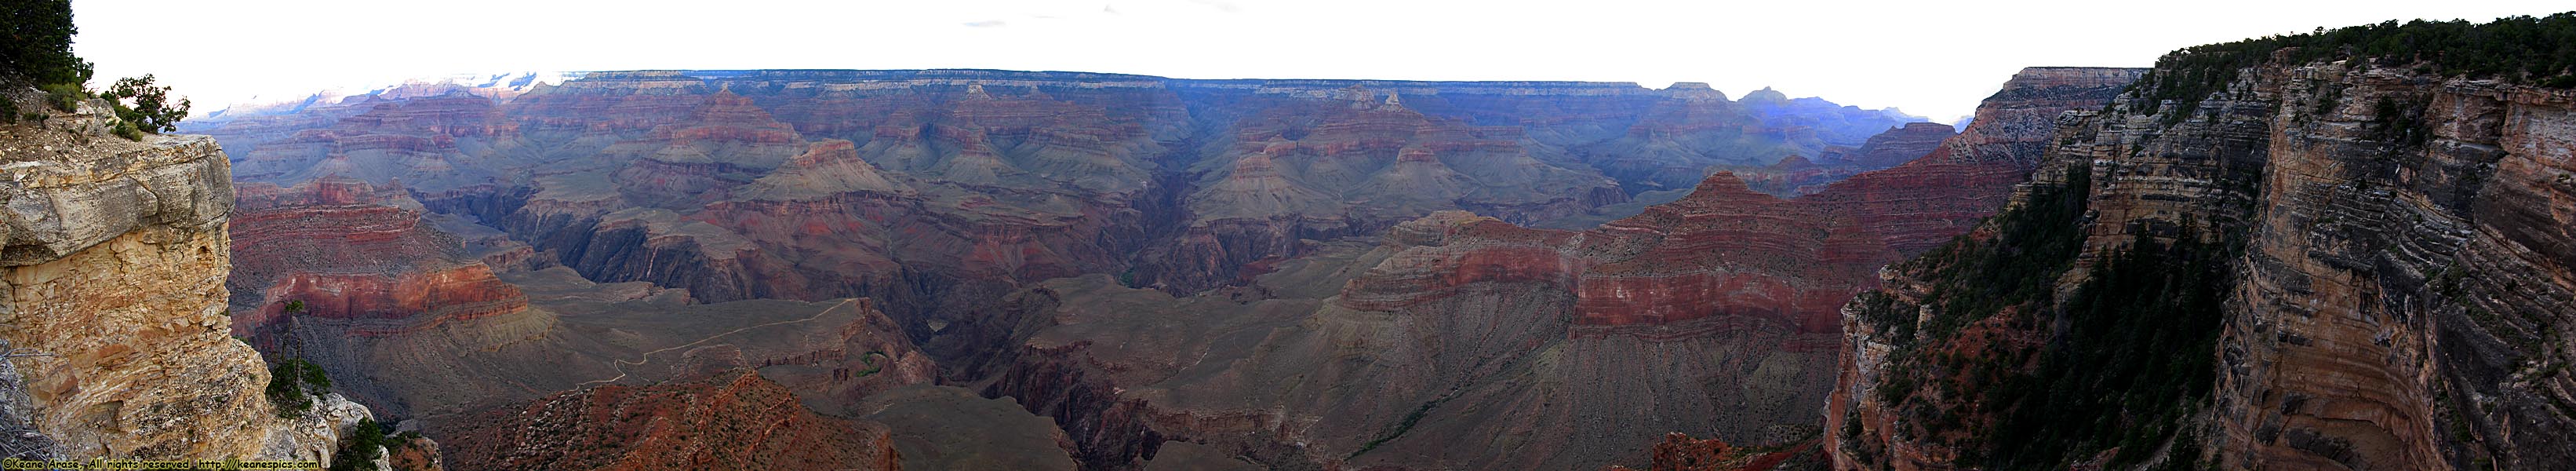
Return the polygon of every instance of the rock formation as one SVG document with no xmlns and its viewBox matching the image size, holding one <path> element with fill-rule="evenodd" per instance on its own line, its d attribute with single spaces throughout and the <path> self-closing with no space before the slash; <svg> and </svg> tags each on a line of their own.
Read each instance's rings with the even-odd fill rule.
<svg viewBox="0 0 2576 471">
<path fill-rule="evenodd" d="M 498 409 L 430 431 L 445 438 L 445 461 L 458 469 L 663 470 L 765 470 L 782 469 L 901 470 L 890 436 L 881 426 L 819 415 L 799 405 L 795 395 L 755 373 L 738 371 L 644 387 L 614 386 L 554 394 L 519 407 Z"/>
<path fill-rule="evenodd" d="M 1753 114 L 1705 87 L 1650 90 L 1629 84 L 1546 82 L 1202 81 L 1105 74 L 974 71 L 636 71 L 586 74 L 579 79 L 500 92 L 433 83 L 291 109 L 248 110 L 192 127 L 236 144 L 244 192 L 238 260 L 232 303 L 239 331 L 266 351 L 312 358 L 334 371 L 370 370 L 343 390 L 394 418 L 461 413 L 480 400 L 525 400 L 575 379 L 612 376 L 634 354 L 564 316 L 584 312 L 679 313 L 690 303 L 776 298 L 818 301 L 865 296 L 884 308 L 898 332 L 963 379 L 999 373 L 1023 323 L 997 301 L 1042 280 L 1102 273 L 1182 295 L 1247 283 L 1267 266 L 1309 254 L 1313 240 L 1369 235 L 1433 211 L 1465 209 L 1518 221 L 1620 217 L 1594 211 L 1653 184 L 1645 176 L 1696 182 L 1708 162 L 1755 162 L 1855 145 L 1906 117 L 1810 103 Z M 1620 180 L 1605 149 L 1650 145 L 1672 152 L 1634 168 L 1689 168 L 1685 176 L 1640 172 Z M 568 353 L 590 360 L 548 369 L 516 360 Z M 1849 174 L 1837 170 L 1804 178 L 1803 185 Z M 632 282 L 650 283 L 661 294 L 631 291 Z"/>
<path fill-rule="evenodd" d="M 262 391 L 269 381 L 268 369 L 251 347 L 229 337 L 223 284 L 231 262 L 225 226 L 233 207 L 229 164 L 212 138 L 148 135 L 138 142 L 107 135 L 111 118 L 103 101 L 81 102 L 73 113 L 57 113 L 13 90 L 5 95 L 23 110 L 46 110 L 46 120 L 0 125 L 1 201 L 6 201 L 5 250 L 0 250 L 0 337 L 9 348 L 0 422 L 28 427 L 9 431 L 19 439 L 39 435 L 51 450 L 10 449 L 21 457 L 215 459 L 254 458 L 327 460 L 341 434 L 367 411 L 343 401 L 326 405 L 325 412 L 280 419 Z"/>
<path fill-rule="evenodd" d="M 1061 424 L 1070 457 L 1103 469 L 1154 463 L 1401 466 L 1596 466 L 1640 451 L 1676 429 L 1764 445 L 1792 440 L 1830 388 L 1836 308 L 1881 264 L 1935 245 L 1989 213 L 2029 160 L 1928 159 L 1866 174 L 1899 154 L 1986 153 L 1936 125 L 1899 126 L 1903 117 L 1800 98 L 1738 103 L 1700 85 L 1654 91 L 1623 84 L 1527 82 L 1191 81 L 1120 75 L 973 71 L 605 72 L 503 98 L 468 91 L 351 98 L 306 120 L 240 115 L 209 131 L 246 144 L 244 184 L 242 238 L 276 242 L 242 248 L 234 312 L 256 342 L 369 375 L 345 388 L 366 403 L 443 428 L 487 405 L 602 382 L 640 386 L 722 367 L 756 368 L 824 414 L 864 413 L 873 395 L 930 378 L 934 356 L 947 374 Z M 1164 318 L 1077 301 L 1109 295 L 1239 314 L 1200 326 L 1231 344 L 1185 343 L 1105 328 Z M 1606 423 L 1638 426 L 1533 442 L 1509 459 L 1457 439 Z M 1209 356 L 1232 358 L 1242 383 L 1153 374 Z M 1298 375 L 1368 390 L 1260 392 Z M 1588 231 L 1528 230 L 1509 222 L 1625 219 Z M 871 295 L 890 317 L 843 308 L 832 296 Z M 852 334 L 833 336 L 780 324 L 809 317 Z M 1403 336 L 1378 335 L 1371 319 L 1407 319 Z M 1315 369 L 1345 355 L 1377 367 Z M 1607 408 L 1602 400 L 1661 403 L 1657 408 Z M 1656 204 L 1627 202 L 1638 191 L 1656 191 Z M 821 299 L 786 305 L 749 298 Z"/>
<path fill-rule="evenodd" d="M 1685 197 L 1585 231 L 1531 229 L 1459 211 L 1439 212 L 1389 228 L 1379 244 L 1320 243 L 1306 256 L 1274 263 L 1243 288 L 1184 298 L 1120 287 L 1103 276 L 1051 281 L 1013 296 L 1006 313 L 1042 321 L 986 394 L 1016 397 L 1036 413 L 1059 418 L 1093 467 L 1126 467 L 1178 444 L 1275 466 L 1530 468 L 1596 467 L 1633 457 L 1671 431 L 1711 434 L 1742 442 L 1784 447 L 1817 425 L 1813 412 L 1828 402 L 1843 305 L 1853 294 L 1876 287 L 1878 267 L 1941 244 L 1994 212 L 2034 158 L 2009 156 L 2022 141 L 2049 137 L 1992 128 L 1959 135 L 1915 161 L 1830 184 L 1814 194 L 1788 200 L 1754 191 L 1729 171 L 1708 176 Z M 2002 111 L 2038 106 L 2098 108 L 2140 71 L 2036 68 L 2022 72 L 1989 104 L 1993 128 L 2022 124 Z"/>
<path fill-rule="evenodd" d="M 2324 41 L 2343 36 L 2298 36 L 2179 50 L 2107 109 L 2063 114 L 2031 184 L 2015 193 L 2013 209 L 1952 244 L 1889 271 L 1883 291 L 1864 295 L 1845 309 L 1846 371 L 1827 415 L 1830 448 L 1840 469 L 1951 469 L 2124 468 L 2158 463 L 2244 469 L 2559 469 L 2569 464 L 2573 380 L 2564 374 L 2573 284 L 2569 208 L 2567 124 L 2576 113 L 2576 92 L 2442 75 L 2434 64 L 2390 57 L 2321 57 L 2268 41 Z M 2373 34 L 2369 26 L 2335 34 Z"/>
<path fill-rule="evenodd" d="M 1436 210 L 1468 209 L 1523 222 L 1578 215 L 1651 187 L 1649 174 L 1687 189 L 1709 162 L 1768 163 L 1788 154 L 1816 155 L 1828 145 L 1859 146 L 1869 134 L 1906 121 L 1890 113 L 1828 106 L 1817 100 L 1755 114 L 1706 89 L 1649 90 L 1631 85 L 1555 82 L 1199 81 L 1103 74 L 974 71 L 641 72 L 590 73 L 576 80 L 501 93 L 423 85 L 418 92 L 363 95 L 288 111 L 245 109 L 201 128 L 238 145 L 244 180 L 292 187 L 329 174 L 383 186 L 397 178 L 434 212 L 472 216 L 593 279 L 688 288 L 697 299 L 876 297 L 908 320 L 963 325 L 960 337 L 988 335 L 973 319 L 946 318 L 950 300 L 993 297 L 1037 280 L 1087 273 L 1133 272 L 1134 282 L 1189 293 L 1239 281 L 1235 268 L 1255 260 L 1300 255 L 1298 239 L 1363 235 Z M 1613 149 L 1641 146 L 1670 150 L 1639 164 L 1614 163 Z M 850 141 L 848 149 L 806 145 L 833 139 Z M 966 249 L 964 258 L 920 258 Z"/>
</svg>

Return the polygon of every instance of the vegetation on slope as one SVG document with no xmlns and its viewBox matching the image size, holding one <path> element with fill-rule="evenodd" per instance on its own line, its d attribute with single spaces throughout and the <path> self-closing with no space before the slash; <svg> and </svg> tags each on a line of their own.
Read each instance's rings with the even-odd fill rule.
<svg viewBox="0 0 2576 471">
<path fill-rule="evenodd" d="M 2057 325 L 2060 333 L 2043 355 L 2036 371 L 2007 378 L 1983 396 L 1986 405 L 2007 411 L 1982 436 L 1992 438 L 1993 452 L 1986 455 L 1989 469 L 2055 469 L 2112 448 L 2119 449 L 2110 462 L 2115 466 L 2133 465 L 2151 456 L 2159 445 L 2185 431 L 2187 421 L 2211 393 L 2215 376 L 2214 352 L 2221 324 L 2229 251 L 2185 237 L 2169 245 L 2145 238 L 2097 270 L 2060 308 Z M 2196 459 L 2197 453 L 2176 453 L 2177 459 Z M 2196 440 L 2178 440 L 2187 446 Z"/>
<path fill-rule="evenodd" d="M 69 0 L 0 0 L 0 90 L 32 86 L 44 91 L 49 105 L 61 112 L 73 112 L 80 101 L 95 97 L 107 99 L 119 119 L 110 132 L 127 139 L 140 140 L 143 134 L 174 131 L 176 123 L 186 118 L 191 106 L 185 98 L 173 103 L 168 100 L 169 86 L 153 86 L 154 75 L 119 79 L 103 93 L 94 93 L 86 88 L 94 73 L 92 64 L 71 52 L 72 36 L 77 33 Z M 44 120 L 44 113 L 21 114 L 14 100 L 0 100 L 0 124 L 25 119 Z"/>
<path fill-rule="evenodd" d="M 2159 58 L 2154 70 L 2132 86 L 2146 102 L 2147 113 L 2154 113 L 2160 101 L 2174 99 L 2187 115 L 2201 99 L 2233 82 L 2240 70 L 2269 61 L 2277 52 L 2291 65 L 2328 60 L 2347 60 L 2388 67 L 2413 67 L 2419 72 L 2474 79 L 2493 79 L 2558 88 L 2576 88 L 2576 11 L 2543 17 L 2515 16 L 2481 24 L 2464 21 L 2394 21 L 2329 30 L 2321 28 L 2311 33 L 2267 37 L 2183 48 Z"/>
<path fill-rule="evenodd" d="M 1953 444 L 1960 468 L 2005 470 L 2057 469 L 2106 457 L 2110 468 L 2132 467 L 2166 457 L 2160 468 L 2201 467 L 2192 418 L 2208 406 L 2217 376 L 2215 352 L 2234 261 L 2241 254 L 2242 228 L 2223 224 L 2203 232 L 2187 217 L 2178 231 L 2132 227 L 2127 234 L 2217 234 L 2210 238 L 2141 237 L 2135 243 L 2100 254 L 2085 278 L 2059 296 L 2058 280 L 2082 254 L 2087 170 L 2079 163 L 2066 176 L 2064 189 L 2038 188 L 2028 204 L 1996 216 L 1986 237 L 1963 237 L 1894 268 L 1927 284 L 1917 306 L 1885 293 L 1866 293 L 1855 300 L 1855 313 L 1894 345 L 1876 396 L 1901 418 L 1897 438 Z M 2540 17 L 2512 17 L 2481 24 L 2458 21 L 2393 22 L 2185 48 L 2160 58 L 2156 68 L 2129 89 L 2130 113 L 2157 115 L 2170 127 L 2255 66 L 2342 60 L 2360 67 L 2405 68 L 2417 74 L 2576 89 L 2576 12 Z M 2375 140 L 2403 146 L 2423 145 L 2431 128 L 2415 116 L 2418 104 L 2384 98 L 2373 104 Z M 2344 104 L 2340 89 L 2326 89 L 2313 107 L 2325 111 Z M 1850 437 L 1861 431 L 1855 423 L 1841 432 Z"/>
<path fill-rule="evenodd" d="M 1899 270 L 1921 274 L 1935 284 L 1925 302 L 1935 307 L 1935 316 L 1922 328 L 1926 338 L 1948 338 L 1963 326 L 2013 308 L 2048 302 L 2057 279 L 2071 266 L 2085 238 L 2079 219 L 2086 210 L 2091 171 L 2088 165 L 2074 165 L 2064 170 L 2064 186 L 2036 188 L 2027 204 L 2010 209 L 1996 218 L 1997 237 L 1987 239 L 1963 236 L 1899 266 Z"/>
<path fill-rule="evenodd" d="M 2170 440 L 2178 446 L 2169 465 L 2187 465 L 2195 455 L 2186 423 L 2212 393 L 2215 372 L 2212 355 L 2189 353 L 2213 351 L 2220 330 L 2230 248 L 2185 237 L 2167 244 L 2149 236 L 2110 256 L 2062 300 L 2056 294 L 2058 281 L 2078 258 L 2083 245 L 2090 167 L 2078 164 L 2068 169 L 2062 187 L 2035 189 L 2029 203 L 1996 216 L 1993 238 L 1963 237 L 1896 267 L 1930 284 L 1922 301 L 1934 313 L 1918 326 L 1911 316 L 1918 308 L 1877 292 L 1860 296 L 1858 313 L 1896 344 L 1887 377 L 1875 392 L 1925 433 L 1968 431 L 1957 465 L 1987 469 L 2059 469 L 2114 449 L 2113 466 L 2137 465 Z M 2044 345 L 2031 352 L 1987 343 L 1982 350 L 1959 348 L 1985 341 L 1965 340 L 1964 327 L 1999 316 L 2014 331 L 2050 333 Z M 1915 399 L 1933 397 L 1965 402 L 1945 405 Z"/>
<path fill-rule="evenodd" d="M 282 418 L 298 417 L 312 409 L 312 396 L 328 391 L 331 384 L 324 370 L 319 366 L 299 358 L 291 358 L 271 365 L 271 377 L 266 389 L 266 395 L 275 407 L 276 414 Z"/>
</svg>

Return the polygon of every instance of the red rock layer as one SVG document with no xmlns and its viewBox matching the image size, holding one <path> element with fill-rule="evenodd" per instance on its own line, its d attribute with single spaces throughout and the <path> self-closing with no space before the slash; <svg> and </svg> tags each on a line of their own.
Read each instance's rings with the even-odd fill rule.
<svg viewBox="0 0 2576 471">
<path fill-rule="evenodd" d="M 429 432 L 440 439 L 446 463 L 457 469 L 524 469 L 626 471 L 829 469 L 834 470 L 893 470 L 901 468 L 889 435 L 881 425 L 821 416 L 800 405 L 792 393 L 756 373 L 740 371 L 643 387 L 613 385 L 552 395 L 524 405 L 498 408 L 468 419 L 447 421 Z"/>
<path fill-rule="evenodd" d="M 350 334 L 372 336 L 430 327 L 449 320 L 472 319 L 514 312 L 527 308 L 527 297 L 516 287 L 499 281 L 488 266 L 465 255 L 463 245 L 453 237 L 422 224 L 420 209 L 403 207 L 410 200 L 400 188 L 378 189 L 357 180 L 321 179 L 288 189 L 260 183 L 239 186 L 233 228 L 235 265 L 230 280 L 236 330 L 259 341 L 291 315 L 376 321 Z M 290 301 L 302 305 L 301 313 L 286 313 Z"/>
<path fill-rule="evenodd" d="M 1918 122 L 1905 125 L 1874 136 L 1858 148 L 1847 154 L 1837 156 L 1839 160 L 1871 169 L 1890 167 L 1913 161 L 1929 150 L 1940 145 L 1957 132 L 1950 125 Z"/>
<path fill-rule="evenodd" d="M 1587 209 L 1628 199 L 1615 181 L 1595 171 L 1552 166 L 1539 160 L 1556 150 L 1528 144 L 1527 130 L 1510 126 L 1481 126 L 1409 109 L 1396 98 L 1379 101 L 1377 91 L 1356 86 L 1341 91 L 1342 98 L 1331 100 L 1275 100 L 1233 123 L 1226 150 L 1195 165 L 1204 172 L 1186 206 L 1192 218 L 1180 236 L 1180 243 L 1155 253 L 1162 259 L 1139 270 L 1141 282 L 1194 293 L 1236 276 L 1236 268 L 1263 258 L 1298 255 L 1296 241 L 1366 234 L 1440 209 L 1468 209 L 1520 223 L 1582 214 Z"/>
<path fill-rule="evenodd" d="M 1435 210 L 1466 209 L 1519 222 L 1574 216 L 1625 199 L 1639 177 L 1654 176 L 1689 185 L 1719 155 L 1765 162 L 1840 142 L 1849 129 L 1879 130 L 1902 120 L 1880 112 L 1805 107 L 1806 100 L 1746 109 L 1701 86 L 1649 90 L 1621 84 L 1482 82 L 1189 81 L 1114 75 L 972 71 L 767 71 L 708 73 L 640 71 L 591 73 L 578 80 L 505 94 L 431 87 L 366 96 L 310 109 L 335 116 L 327 122 L 233 117 L 217 133 L 249 150 L 240 170 L 245 179 L 287 185 L 330 174 L 386 183 L 398 178 L 444 211 L 469 213 L 600 281 L 645 281 L 691 289 L 699 299 L 879 297 L 909 313 L 958 280 L 1012 285 L 1067 273 L 1129 272 L 1139 283 L 1192 293 L 1240 278 L 1234 269 L 1256 260 L 1299 256 L 1300 241 L 1369 233 Z M 810 214 L 745 214 L 746 205 L 703 216 L 710 205 L 752 201 L 818 201 L 860 188 L 922 197 L 919 207 L 840 240 L 771 238 L 755 219 L 822 219 Z M 850 188 L 750 187 L 784 167 L 811 140 L 842 139 L 896 189 L 870 184 Z M 635 208 L 670 209 L 672 229 L 704 222 L 751 240 L 755 253 L 703 252 L 739 248 L 718 231 L 632 233 L 597 226 L 611 213 Z M 912 260 L 902 246 L 920 234 L 926 247 L 956 246 L 945 239 L 969 239 L 986 248 L 959 267 L 942 260 Z M 1642 165 L 1617 164 L 1630 148 L 1652 150 Z M 832 269 L 882 266 L 890 260 L 909 268 L 841 274 Z M 775 185 L 812 183 L 812 179 L 779 178 Z M 1640 170 L 1605 176 L 1612 167 Z"/>
<path fill-rule="evenodd" d="M 1837 333 L 1840 307 L 1852 294 L 1875 286 L 1876 268 L 1957 234 L 1991 212 L 2009 186 L 2008 170 L 1978 171 L 1969 166 L 1925 164 L 1874 172 L 1808 197 L 1785 200 L 1751 190 L 1729 172 L 1710 176 L 1688 197 L 1583 233 L 1521 228 L 1497 220 L 1450 217 L 1436 223 L 1415 223 L 1396 229 L 1399 238 L 1407 231 L 1444 230 L 1447 249 L 1399 256 L 1392 266 L 1415 266 L 1421 270 L 1381 270 L 1384 274 L 1354 281 L 1341 300 L 1348 307 L 1365 310 L 1393 310 L 1437 297 L 1447 288 L 1481 282 L 1542 281 L 1570 291 L 1576 296 L 1575 325 L 1604 327 L 1673 325 L 1710 317 L 1751 316 L 1778 321 L 1809 333 Z"/>
<path fill-rule="evenodd" d="M 673 123 L 657 126 L 642 136 L 610 146 L 601 157 L 611 162 L 630 162 L 610 177 L 631 205 L 688 209 L 729 198 L 731 188 L 750 182 L 750 176 L 765 173 L 807 149 L 802 136 L 745 97 L 722 91 L 706 97 L 690 114 Z"/>
</svg>

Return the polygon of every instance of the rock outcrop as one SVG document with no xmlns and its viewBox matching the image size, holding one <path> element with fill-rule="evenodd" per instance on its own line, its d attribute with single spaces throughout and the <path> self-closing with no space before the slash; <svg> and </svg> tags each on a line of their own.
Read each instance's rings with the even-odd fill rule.
<svg viewBox="0 0 2576 471">
<path fill-rule="evenodd" d="M 137 142 L 107 135 L 110 120 L 104 102 L 81 103 L 75 112 L 0 127 L 0 201 L 6 201 L 4 247 L 0 253 L 0 339 L 10 348 L 7 405 L 0 413 L 48 438 L 55 448 L 24 456 L 216 459 L 261 457 L 327 460 L 342 430 L 330 417 L 279 418 L 262 392 L 269 379 L 267 367 L 250 347 L 229 337 L 230 323 L 224 308 L 224 279 L 231 263 L 225 226 L 233 206 L 229 164 L 212 138 L 150 135 Z M 45 109 L 31 100 L 19 102 L 18 110 Z"/>
<path fill-rule="evenodd" d="M 2567 376 L 2571 283 L 2569 152 L 2576 92 L 2439 75 L 2434 65 L 2395 58 L 2309 59 L 2299 51 L 2249 42 L 2179 50 L 2109 108 L 2060 117 L 2032 183 L 2017 193 L 2011 210 L 1962 240 L 1887 272 L 1886 288 L 1845 308 L 1846 372 L 1826 418 L 1838 469 L 2087 468 L 2206 464 L 2229 469 L 2559 469 L 2568 466 L 2576 382 Z"/>
</svg>

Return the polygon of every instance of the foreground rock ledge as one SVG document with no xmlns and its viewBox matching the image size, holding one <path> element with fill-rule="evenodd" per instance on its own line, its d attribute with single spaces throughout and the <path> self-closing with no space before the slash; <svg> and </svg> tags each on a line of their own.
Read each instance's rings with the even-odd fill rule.
<svg viewBox="0 0 2576 471">
<path fill-rule="evenodd" d="M 190 459 L 258 458 L 327 460 L 338 436 L 367 412 L 327 402 L 320 412 L 295 419 L 279 419 L 262 392 L 268 380 L 266 365 L 249 346 L 229 338 L 230 322 L 223 308 L 230 249 L 225 227 L 232 204 L 229 163 L 213 140 L 203 136 L 148 136 L 140 142 L 107 136 L 103 102 L 91 102 L 72 113 L 51 115 L 42 123 L 0 124 L 0 235 L 0 340 L 40 354 L 10 358 L 0 373 L 0 416 L 44 434 L 62 457 Z M 21 100 L 19 109 L 43 109 L 31 100 Z"/>
</svg>

